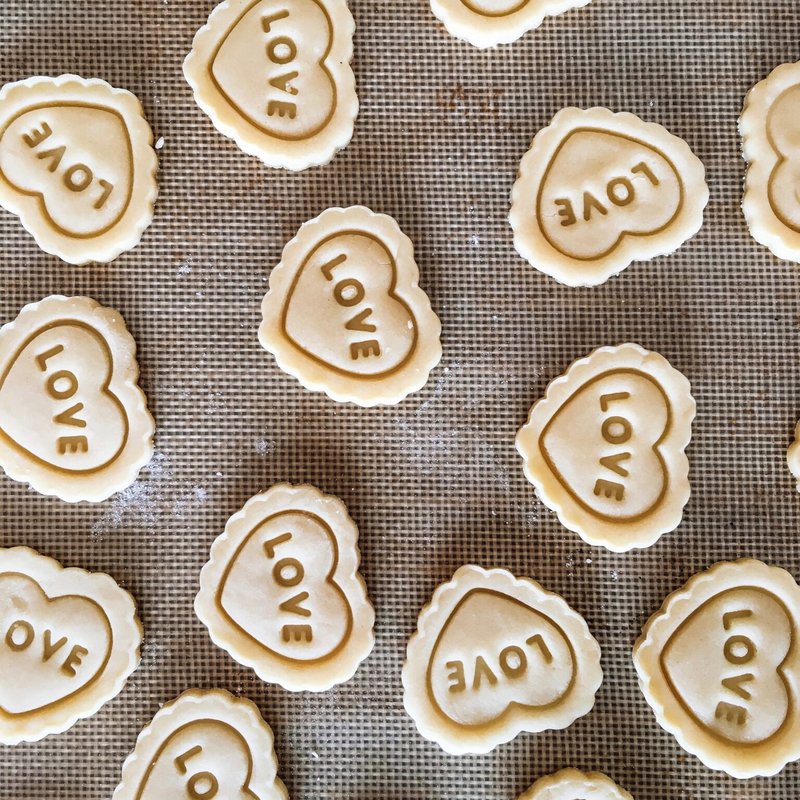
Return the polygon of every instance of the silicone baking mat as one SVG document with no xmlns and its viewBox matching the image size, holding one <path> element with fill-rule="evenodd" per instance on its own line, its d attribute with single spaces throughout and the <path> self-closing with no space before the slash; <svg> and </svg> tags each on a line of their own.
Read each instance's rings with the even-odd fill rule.
<svg viewBox="0 0 800 800">
<path fill-rule="evenodd" d="M 0 212 L 0 319 L 10 321 L 23 305 L 52 293 L 85 294 L 122 311 L 139 345 L 142 382 L 158 424 L 156 458 L 131 488 L 103 504 L 71 506 L 0 477 L 0 545 L 27 544 L 70 565 L 109 572 L 136 596 L 146 632 L 142 664 L 116 699 L 69 731 L 36 744 L 0 749 L 0 798 L 11 800 L 86 800 L 110 797 L 137 734 L 163 703 L 189 687 L 224 687 L 254 699 L 275 730 L 280 772 L 293 798 L 312 800 L 511 800 L 537 777 L 565 766 L 606 771 L 641 800 L 687 798 L 795 800 L 800 792 L 800 765 L 788 766 L 776 779 L 741 782 L 707 770 L 658 726 L 637 687 L 629 652 L 642 625 L 670 591 L 716 560 L 748 555 L 783 565 L 800 578 L 800 499 L 784 461 L 800 409 L 800 268 L 778 261 L 750 239 L 739 207 L 743 172 L 736 122 L 745 92 L 779 63 L 800 59 L 800 14 L 796 0 L 603 0 L 549 21 L 515 44 L 485 53 L 452 38 L 432 17 L 427 0 L 350 0 L 357 25 L 354 63 L 362 106 L 353 142 L 331 165 L 295 175 L 265 168 L 215 131 L 193 101 L 180 64 L 214 0 L 5 0 L 0 7 L 0 61 L 3 83 L 37 74 L 98 76 L 139 95 L 159 143 L 161 193 L 154 222 L 138 248 L 107 267 L 72 268 L 41 252 L 12 215 Z M 526 735 L 482 757 L 451 757 L 420 737 L 402 708 L 400 674 L 406 642 L 434 588 L 468 561 L 535 577 L 583 614 L 602 645 L 605 680 L 592 713 L 562 732 Z M 363 568 L 377 612 L 377 646 L 352 681 L 324 695 L 294 694 L 263 683 L 213 645 L 191 609 L 200 569 L 225 522 L 249 497 L 279 481 L 309 482 L 343 498 L 360 527 Z M 585 545 L 538 502 L 514 450 L 514 434 L 550 380 L 595 347 L 630 340 L 659 351 L 690 378 L 699 409 L 689 453 L 693 494 L 680 528 L 646 551 L 617 555 Z M 330 206 L 361 203 L 393 215 L 415 243 L 423 284 L 444 324 L 444 358 L 425 389 L 396 407 L 363 411 L 306 391 L 257 345 L 256 331 L 269 271 L 300 224 Z M 517 166 L 533 135 L 565 105 L 629 110 L 685 138 L 707 166 L 711 198 L 702 232 L 673 256 L 638 264 L 596 290 L 564 288 L 527 265 L 515 253 L 506 214 Z"/>
</svg>

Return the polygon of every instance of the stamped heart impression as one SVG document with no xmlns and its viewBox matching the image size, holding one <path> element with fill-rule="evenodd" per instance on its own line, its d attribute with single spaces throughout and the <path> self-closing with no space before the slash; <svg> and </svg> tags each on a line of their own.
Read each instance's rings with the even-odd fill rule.
<svg viewBox="0 0 800 800">
<path fill-rule="evenodd" d="M 517 799 L 520 800 L 633 800 L 632 796 L 625 790 L 620 787 L 604 774 L 598 772 L 584 773 L 574 769 L 568 768 L 540 779 Z"/>
<path fill-rule="evenodd" d="M 515 41 L 531 30 L 540 26 L 546 17 L 558 15 L 571 9 L 587 6 L 590 0 L 431 0 L 432 11 L 452 35 L 477 47 L 486 48 Z"/>
<path fill-rule="evenodd" d="M 280 264 L 271 272 L 269 290 L 262 304 L 263 322 L 258 333 L 262 346 L 275 355 L 281 369 L 297 378 L 308 389 L 325 392 L 331 399 L 367 406 L 396 403 L 423 386 L 441 358 L 440 323 L 425 292 L 418 286 L 419 274 L 411 243 L 392 218 L 359 206 L 344 209 L 329 209 L 316 219 L 303 225 L 295 238 L 287 244 Z"/>
<path fill-rule="evenodd" d="M 138 382 L 138 365 L 135 359 L 136 346 L 118 312 L 102 307 L 89 298 L 53 296 L 24 308 L 15 321 L 0 328 L 0 465 L 12 479 L 29 483 L 36 491 L 72 502 L 84 500 L 98 502 L 131 484 L 152 455 L 154 425 Z"/>
<path fill-rule="evenodd" d="M 402 675 L 405 708 L 424 737 L 437 743 L 450 754 L 484 753 L 522 733 L 564 728 L 590 711 L 602 679 L 599 647 L 583 619 L 560 598 L 529 578 L 518 579 L 505 570 L 487 570 L 470 565 L 458 569 L 451 581 L 437 588 L 430 603 L 420 614 L 417 631 L 410 639 Z"/>
<path fill-rule="evenodd" d="M 775 775 L 790 761 L 800 759 L 800 646 L 800 589 L 788 571 L 753 560 L 721 563 L 692 578 L 682 589 L 669 596 L 660 610 L 648 621 L 633 652 L 641 688 L 659 723 L 677 738 L 681 746 L 711 768 L 721 770 L 737 778 Z"/>
<path fill-rule="evenodd" d="M 522 160 L 518 178 L 513 188 L 510 220 L 518 253 L 536 268 L 568 286 L 599 285 L 637 260 L 646 260 L 673 252 L 700 229 L 709 195 L 704 166 L 684 142 L 659 125 L 645 122 L 630 113 L 616 114 L 600 107 L 587 110 L 568 108 L 559 112 L 548 127 L 539 132 Z"/>
<path fill-rule="evenodd" d="M 364 581 L 359 573 L 358 529 L 340 499 L 320 493 L 315 487 L 280 484 L 248 501 L 244 508 L 230 519 L 223 534 L 213 544 L 210 559 L 201 572 L 201 589 L 195 601 L 195 612 L 208 629 L 212 640 L 239 662 L 254 669 L 264 681 L 277 683 L 292 691 L 323 691 L 349 679 L 374 647 L 374 612 L 368 598 Z"/>
<path fill-rule="evenodd" d="M 278 777 L 272 730 L 264 720 L 255 704 L 244 698 L 238 698 L 223 690 L 189 690 L 162 707 L 150 724 L 140 733 L 134 750 L 124 763 L 121 782 L 113 795 L 113 800 L 267 800 L 287 800 L 289 794 Z"/>
<path fill-rule="evenodd" d="M 800 62 L 778 66 L 766 79 L 755 86 L 747 95 L 739 125 L 743 143 L 744 157 L 749 164 L 742 207 L 752 236 L 780 258 L 800 263 L 800 120 Z"/>
<path fill-rule="evenodd" d="M 589 543 L 619 552 L 646 547 L 679 524 L 690 493 L 686 454 L 696 409 L 688 380 L 661 356 L 634 344 L 604 347 L 575 362 L 566 373 L 549 384 L 544 397 L 533 406 L 527 423 L 520 429 L 515 444 L 524 461 L 524 470 L 542 502 L 557 513 L 561 523 Z"/>
<path fill-rule="evenodd" d="M 70 263 L 110 262 L 123 252 L 135 248 L 152 219 L 157 192 L 156 176 L 157 160 L 152 144 L 153 137 L 137 97 L 98 79 L 87 80 L 74 75 L 64 75 L 57 78 L 37 77 L 5 85 L 0 92 L 0 205 L 20 217 L 22 223 L 42 249 Z"/>
<path fill-rule="evenodd" d="M 128 677 L 138 665 L 142 632 L 133 599 L 107 575 L 62 567 L 59 563 L 28 548 L 0 549 L 0 743 L 14 745 L 24 741 L 36 741 L 50 734 L 64 732 L 78 720 L 92 715 L 106 702 L 119 693 Z"/>
<path fill-rule="evenodd" d="M 351 61 L 355 25 L 346 0 L 225 0 L 214 9 L 206 25 L 197 32 L 191 51 L 184 63 L 184 73 L 198 104 L 219 131 L 234 140 L 243 151 L 262 160 L 268 166 L 298 170 L 327 163 L 351 140 L 359 107 Z"/>
</svg>

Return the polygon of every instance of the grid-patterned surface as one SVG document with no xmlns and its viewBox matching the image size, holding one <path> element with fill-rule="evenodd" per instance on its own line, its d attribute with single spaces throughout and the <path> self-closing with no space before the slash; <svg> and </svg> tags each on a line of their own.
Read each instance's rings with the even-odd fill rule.
<svg viewBox="0 0 800 800">
<path fill-rule="evenodd" d="M 179 66 L 214 0 L 5 0 L 0 8 L 0 78 L 6 82 L 35 74 L 100 76 L 139 95 L 162 147 L 158 214 L 139 247 L 108 267 L 75 268 L 42 253 L 11 215 L 0 212 L 1 320 L 11 320 L 24 304 L 52 293 L 85 293 L 122 311 L 138 343 L 142 380 L 158 424 L 157 457 L 133 487 L 105 504 L 73 507 L 0 477 L 1 545 L 27 544 L 68 564 L 109 572 L 136 596 L 146 631 L 143 662 L 119 697 L 63 735 L 0 751 L 0 797 L 4 800 L 80 800 L 109 797 L 138 732 L 163 702 L 189 687 L 225 687 L 255 699 L 274 728 L 282 775 L 293 797 L 317 800 L 511 800 L 538 776 L 564 766 L 605 770 L 643 800 L 686 798 L 796 800 L 800 791 L 800 766 L 790 766 L 776 779 L 739 782 L 708 771 L 658 727 L 637 686 L 629 652 L 643 622 L 669 592 L 715 560 L 751 554 L 798 572 L 800 500 L 783 460 L 798 413 L 799 269 L 778 261 L 749 238 L 739 207 L 743 169 L 735 123 L 746 91 L 778 64 L 800 58 L 800 16 L 796 0 L 602 0 L 553 20 L 514 45 L 485 53 L 452 39 L 432 17 L 426 0 L 350 0 L 357 24 L 355 67 L 362 107 L 353 143 L 329 166 L 293 175 L 267 169 L 218 134 L 193 102 Z M 566 731 L 524 736 L 484 757 L 450 757 L 420 737 L 402 709 L 399 674 L 407 638 L 435 586 L 468 561 L 537 577 L 584 614 L 603 649 L 605 680 L 593 712 Z M 191 609 L 198 573 L 227 518 L 253 494 L 283 480 L 307 481 L 344 498 L 360 527 L 364 570 L 378 615 L 377 648 L 352 681 L 325 695 L 292 694 L 264 684 L 212 645 Z M 593 347 L 629 339 L 659 351 L 691 379 L 699 408 L 690 452 L 693 495 L 681 527 L 647 551 L 618 556 L 585 545 L 536 500 L 513 447 L 514 433 L 549 381 Z M 257 345 L 259 305 L 271 267 L 301 223 L 330 206 L 359 203 L 393 215 L 415 243 L 423 283 L 444 325 L 444 359 L 424 390 L 393 409 L 360 410 L 305 391 Z M 702 233 L 670 258 L 635 265 L 597 290 L 567 289 L 536 272 L 516 256 L 506 215 L 518 162 L 533 136 L 562 105 L 629 110 L 684 137 L 707 166 L 712 196 Z"/>
</svg>

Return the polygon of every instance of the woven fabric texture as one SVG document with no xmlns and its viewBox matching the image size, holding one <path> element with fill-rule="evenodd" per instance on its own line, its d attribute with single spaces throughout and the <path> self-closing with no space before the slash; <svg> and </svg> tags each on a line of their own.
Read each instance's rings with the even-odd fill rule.
<svg viewBox="0 0 800 800">
<path fill-rule="evenodd" d="M 512 800 L 537 777 L 565 766 L 606 771 L 640 799 L 795 800 L 800 792 L 800 765 L 790 765 L 774 779 L 742 782 L 708 770 L 659 727 L 638 688 L 630 652 L 642 625 L 668 593 L 717 560 L 749 555 L 782 565 L 800 577 L 800 499 L 784 460 L 800 410 L 800 268 L 778 261 L 750 238 L 740 209 L 744 168 L 736 124 L 745 93 L 778 64 L 800 58 L 800 15 L 796 0 L 601 0 L 551 20 L 513 45 L 485 52 L 453 39 L 432 16 L 427 0 L 350 0 L 357 25 L 354 66 L 362 105 L 354 140 L 329 166 L 295 174 L 267 169 L 213 129 L 182 78 L 181 63 L 214 0 L 5 0 L 0 7 L 0 79 L 67 73 L 101 77 L 138 95 L 160 144 L 160 190 L 155 219 L 139 247 L 108 266 L 75 268 L 43 253 L 10 213 L 0 213 L 0 321 L 12 320 L 23 305 L 53 293 L 85 294 L 122 311 L 139 346 L 142 382 L 157 422 L 156 457 L 132 487 L 103 504 L 71 506 L 0 477 L 0 545 L 27 544 L 67 565 L 108 572 L 136 596 L 146 633 L 142 663 L 121 694 L 91 718 L 39 743 L 0 749 L 0 797 L 4 800 L 86 800 L 110 797 L 138 733 L 163 703 L 190 687 L 223 687 L 254 699 L 274 729 L 281 775 L 296 800 Z M 467 562 L 535 577 L 582 613 L 602 646 L 605 677 L 594 711 L 564 731 L 526 735 L 481 757 L 451 757 L 420 737 L 402 708 L 400 674 L 407 640 L 434 588 Z M 200 569 L 226 521 L 252 495 L 280 481 L 310 482 L 344 500 L 360 528 L 364 574 L 377 610 L 377 646 L 353 680 L 323 695 L 293 694 L 263 683 L 212 644 L 192 609 Z M 595 347 L 627 341 L 659 351 L 690 378 L 699 409 L 689 453 L 693 494 L 680 528 L 649 549 L 620 556 L 586 545 L 537 500 L 514 449 L 515 433 L 550 380 Z M 395 407 L 366 410 L 334 403 L 283 374 L 255 338 L 268 274 L 301 224 L 330 206 L 355 204 L 393 215 L 414 242 L 424 287 L 443 323 L 444 358 L 425 389 Z M 702 232 L 671 257 L 635 265 L 597 289 L 569 289 L 543 276 L 516 256 L 507 219 L 511 186 L 532 136 L 566 105 L 631 111 L 685 138 L 707 167 L 711 198 Z"/>
</svg>

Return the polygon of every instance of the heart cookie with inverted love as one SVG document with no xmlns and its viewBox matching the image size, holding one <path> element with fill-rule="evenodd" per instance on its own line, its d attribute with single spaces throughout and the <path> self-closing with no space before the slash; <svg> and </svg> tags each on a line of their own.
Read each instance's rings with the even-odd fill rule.
<svg viewBox="0 0 800 800">
<path fill-rule="evenodd" d="M 206 25 L 197 32 L 191 52 L 184 63 L 184 73 L 195 94 L 195 99 L 221 133 L 234 139 L 240 148 L 271 166 L 299 170 L 327 162 L 351 140 L 359 105 L 351 66 L 354 23 L 345 0 L 225 0 L 212 12 Z"/>
<path fill-rule="evenodd" d="M 800 588 L 789 573 L 754 560 L 719 564 L 691 579 L 684 588 L 667 598 L 661 610 L 650 618 L 633 652 L 642 690 L 661 725 L 676 736 L 681 745 L 711 768 L 723 770 L 740 779 L 777 773 L 788 762 L 800 758 L 800 641 Z"/>
<path fill-rule="evenodd" d="M 598 285 L 636 261 L 672 253 L 700 229 L 709 195 L 703 166 L 685 142 L 654 123 L 646 123 L 631 114 L 616 114 L 601 108 L 586 110 L 571 108 L 560 111 L 549 126 L 538 133 L 521 163 L 519 177 L 513 189 L 510 219 L 518 252 L 536 268 L 568 285 Z"/>
<path fill-rule="evenodd" d="M 395 403 L 422 387 L 441 358 L 440 323 L 426 294 L 418 287 L 419 274 L 411 243 L 392 218 L 358 207 L 330 210 L 305 225 L 284 250 L 282 261 L 270 275 L 270 289 L 262 304 L 263 320 L 259 334 L 262 345 L 276 356 L 279 365 L 309 389 L 325 391 L 332 399 L 366 406 Z"/>
<path fill-rule="evenodd" d="M 778 66 L 766 79 L 755 86 L 747 95 L 739 125 L 743 141 L 743 152 L 748 166 L 742 207 L 751 233 L 756 240 L 767 247 L 778 257 L 800 263 L 800 159 L 797 155 L 800 144 L 800 125 L 797 118 L 800 113 L 800 62 Z"/>
<path fill-rule="evenodd" d="M 407 659 L 403 669 L 404 704 L 421 734 L 452 754 L 484 753 L 522 732 L 564 728 L 590 711 L 601 682 L 600 649 L 582 618 L 560 598 L 529 579 L 518 579 L 504 570 L 484 570 L 474 565 L 459 568 L 451 581 L 437 588 L 430 605 L 421 611 L 417 631 L 408 644 Z"/>
<path fill-rule="evenodd" d="M 599 348 L 589 356 L 574 363 L 564 375 L 549 384 L 544 398 L 533 406 L 528 421 L 517 434 L 517 448 L 523 458 L 525 473 L 542 501 L 557 513 L 562 524 L 580 534 L 587 542 L 619 552 L 651 544 L 678 525 L 689 496 L 687 449 L 696 408 L 687 379 L 658 354 L 647 351 L 635 344 Z"/>
<path fill-rule="evenodd" d="M 253 668 L 264 681 L 279 683 L 289 690 L 324 691 L 350 678 L 374 646 L 374 613 L 359 572 L 358 530 L 340 499 L 323 494 L 311 486 L 278 485 L 249 501 L 230 521 L 211 549 L 211 558 L 201 572 L 201 589 L 195 601 L 195 612 L 208 629 L 213 640 L 241 663 Z"/>
<path fill-rule="evenodd" d="M 257 707 L 249 700 L 235 697 L 224 690 L 201 691 L 192 689 L 164 706 L 139 736 L 134 751 L 123 764 L 122 779 L 113 796 L 114 800 L 158 800 L 167 797 L 171 800 L 287 800 L 288 793 L 277 775 L 277 759 L 274 752 L 272 731 L 263 719 Z"/>
<path fill-rule="evenodd" d="M 49 734 L 64 731 L 80 719 L 91 715 L 120 691 L 125 681 L 138 664 L 142 634 L 132 598 L 107 575 L 65 568 L 29 548 L 0 549 L 0 742 L 6 744 L 37 740 Z"/>
<path fill-rule="evenodd" d="M 13 479 L 28 482 L 37 490 L 72 502 L 82 500 L 99 501 L 130 484 L 152 455 L 153 421 L 137 383 L 138 375 L 134 343 L 119 314 L 87 298 L 69 298 L 54 296 L 24 308 L 16 320 L 0 330 L 0 464 Z"/>
<path fill-rule="evenodd" d="M 583 773 L 574 769 L 568 768 L 539 779 L 516 800 L 634 800 L 629 793 L 617 785 L 605 775 L 597 772 Z"/>
<path fill-rule="evenodd" d="M 33 78 L 4 86 L 0 95 L 0 204 L 17 215 L 43 249 L 71 263 L 80 264 L 90 261 L 111 261 L 122 252 L 134 248 L 152 219 L 157 190 L 155 178 L 156 160 L 151 131 L 142 114 L 141 104 L 133 95 L 97 79 L 87 80 L 69 74 L 56 78 Z"/>
<path fill-rule="evenodd" d="M 452 35 L 478 47 L 486 48 L 514 41 L 529 31 L 540 26 L 546 17 L 561 14 L 571 9 L 586 6 L 591 0 L 431 0 L 432 11 Z"/>
</svg>

